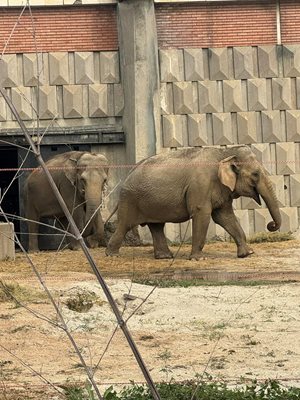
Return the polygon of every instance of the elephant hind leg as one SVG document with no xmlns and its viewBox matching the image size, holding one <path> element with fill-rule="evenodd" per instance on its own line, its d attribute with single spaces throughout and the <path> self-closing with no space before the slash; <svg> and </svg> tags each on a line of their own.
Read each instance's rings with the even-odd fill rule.
<svg viewBox="0 0 300 400">
<path fill-rule="evenodd" d="M 173 258 L 173 255 L 168 246 L 166 237 L 164 233 L 164 223 L 149 223 L 148 226 L 150 230 L 153 239 L 154 253 L 154 257 L 157 259 L 168 259 Z"/>
</svg>

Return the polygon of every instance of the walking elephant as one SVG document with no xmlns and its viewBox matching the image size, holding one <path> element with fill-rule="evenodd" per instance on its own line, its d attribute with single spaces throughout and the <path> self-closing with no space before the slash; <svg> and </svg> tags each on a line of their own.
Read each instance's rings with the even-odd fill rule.
<svg viewBox="0 0 300 400">
<path fill-rule="evenodd" d="M 102 194 L 104 185 L 107 180 L 108 168 L 108 161 L 103 155 L 86 152 L 76 151 L 71 151 L 56 156 L 49 160 L 46 164 L 60 192 L 80 231 L 88 224 L 82 234 L 90 247 L 96 247 L 103 243 L 104 239 L 104 226 L 99 208 L 102 202 Z M 25 209 L 25 216 L 28 221 L 29 240 L 28 251 L 38 251 L 38 223 L 41 217 L 53 217 L 58 219 L 66 229 L 68 225 L 67 220 L 54 194 L 42 169 L 36 168 L 28 177 L 25 183 L 24 189 Z M 75 249 L 79 246 L 74 238 L 69 237 L 69 248 Z"/>
<path fill-rule="evenodd" d="M 245 257 L 253 253 L 246 243 L 246 236 L 234 213 L 232 205 L 233 200 L 242 196 L 253 198 L 260 205 L 260 195 L 265 202 L 273 219 L 267 226 L 270 231 L 278 230 L 281 225 L 281 217 L 276 197 L 271 183 L 264 169 L 248 146 L 243 145 L 226 148 L 216 148 L 212 147 L 200 148 L 179 149 L 150 157 L 142 161 L 132 169 L 121 188 L 119 197 L 117 229 L 110 239 L 106 251 L 107 255 L 118 255 L 119 249 L 127 231 L 137 225 L 148 225 L 152 234 L 155 258 L 171 258 L 172 254 L 168 247 L 164 231 L 165 222 L 179 223 L 192 219 L 192 247 L 190 258 L 198 260 L 203 258 L 202 253 L 211 216 L 214 221 L 225 229 L 233 238 L 237 246 L 237 257 Z"/>
</svg>

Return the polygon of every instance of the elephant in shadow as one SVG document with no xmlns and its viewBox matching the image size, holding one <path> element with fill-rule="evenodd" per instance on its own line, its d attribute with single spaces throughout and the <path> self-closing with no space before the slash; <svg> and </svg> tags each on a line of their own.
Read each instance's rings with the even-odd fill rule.
<svg viewBox="0 0 300 400">
<path fill-rule="evenodd" d="M 281 223 L 281 217 L 277 199 L 271 182 L 265 170 L 247 145 L 224 148 L 207 147 L 179 149 L 149 157 L 136 165 L 131 171 L 121 187 L 117 209 L 117 216 L 118 222 L 116 230 L 110 239 L 105 253 L 110 256 L 118 255 L 125 235 L 127 231 L 138 225 L 148 225 L 153 239 L 154 253 L 155 258 L 171 258 L 172 254 L 168 246 L 164 231 L 165 222 L 180 223 L 192 219 L 192 246 L 190 259 L 201 259 L 209 224 L 211 218 L 231 235 L 237 246 L 237 257 L 245 257 L 253 253 L 252 249 L 247 246 L 245 234 L 233 211 L 233 200 L 242 196 L 253 198 L 257 203 L 261 205 L 260 196 L 264 200 L 273 219 L 266 227 L 271 231 L 279 230 Z"/>
<path fill-rule="evenodd" d="M 100 210 L 100 206 L 102 202 L 102 194 L 108 175 L 108 161 L 104 155 L 87 152 L 77 151 L 71 151 L 56 156 L 46 162 L 46 164 L 59 191 L 73 217 L 76 224 L 86 241 L 89 247 L 93 248 L 104 244 L 104 226 Z M 36 168 L 27 178 L 24 186 L 25 216 L 27 220 L 29 237 L 28 250 L 32 252 L 39 250 L 38 245 L 39 220 L 43 217 L 56 218 L 64 229 L 68 229 L 68 222 L 52 190 L 44 172 L 41 168 Z M 70 249 L 76 249 L 79 245 L 75 239 L 68 235 L 67 238 Z"/>
</svg>

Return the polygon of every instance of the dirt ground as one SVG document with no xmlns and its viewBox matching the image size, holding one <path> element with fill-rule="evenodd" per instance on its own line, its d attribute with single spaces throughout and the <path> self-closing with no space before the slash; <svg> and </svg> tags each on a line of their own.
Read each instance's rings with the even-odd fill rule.
<svg viewBox="0 0 300 400">
<path fill-rule="evenodd" d="M 254 244 L 255 254 L 245 259 L 237 259 L 235 246 L 230 243 L 213 243 L 205 246 L 206 259 L 198 262 L 188 260 L 190 246 L 173 247 L 173 251 L 178 253 L 175 260 L 153 260 L 152 247 L 122 247 L 120 258 L 106 258 L 103 249 L 92 250 L 92 254 L 126 320 L 129 316 L 128 326 L 154 381 L 191 379 L 208 374 L 215 378 L 235 383 L 241 377 L 252 379 L 276 378 L 288 385 L 300 386 L 300 241 L 294 241 L 276 243 Z M 52 306 L 42 291 L 39 283 L 24 255 L 18 253 L 15 261 L 0 261 L 0 279 L 7 285 L 18 284 L 27 290 L 28 297 L 20 300 L 27 308 L 21 307 L 14 301 L 0 301 L 0 400 L 7 399 L 14 389 L 23 390 L 24 394 L 44 393 L 43 399 L 55 399 L 60 397 L 39 375 L 56 385 L 74 381 L 84 382 L 84 371 L 64 331 L 55 325 L 59 321 Z M 93 367 L 99 364 L 94 376 L 102 391 L 110 385 L 145 381 L 120 328 L 112 337 L 116 325 L 115 318 L 102 291 L 81 251 L 72 252 L 67 250 L 62 252 L 43 252 L 29 255 L 55 299 L 71 332 L 89 365 Z M 131 282 L 141 278 L 150 280 L 161 279 L 200 279 L 206 284 L 196 287 L 156 288 L 152 286 Z M 90 300 L 86 311 L 80 312 L 70 309 L 70 300 L 87 294 Z M 236 285 L 219 285 L 225 280 L 236 281 Z M 247 285 L 248 281 L 259 281 L 259 285 Z M 207 285 L 211 281 L 221 283 L 213 286 Z M 50 319 L 54 326 L 44 319 Z"/>
</svg>

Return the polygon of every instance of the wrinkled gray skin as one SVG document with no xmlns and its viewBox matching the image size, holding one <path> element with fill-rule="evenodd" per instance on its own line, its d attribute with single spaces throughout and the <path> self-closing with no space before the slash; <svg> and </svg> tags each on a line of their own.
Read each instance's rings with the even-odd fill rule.
<svg viewBox="0 0 300 400">
<path fill-rule="evenodd" d="M 118 225 L 108 244 L 106 254 L 112 256 L 117 254 L 127 231 L 137 225 L 148 225 L 152 234 L 155 258 L 171 258 L 172 254 L 168 247 L 163 230 L 166 222 L 180 223 L 192 219 L 192 248 L 190 258 L 198 260 L 203 258 L 202 251 L 205 241 L 209 224 L 211 218 L 232 236 L 237 246 L 237 257 L 245 257 L 253 253 L 246 243 L 246 236 L 234 214 L 232 205 L 233 199 L 243 196 L 252 198 L 260 205 L 260 195 L 265 202 L 273 219 L 268 225 L 269 231 L 275 231 L 281 227 L 281 218 L 277 200 L 271 183 L 266 172 L 248 146 L 236 146 L 229 148 L 216 148 L 210 147 L 199 149 L 194 148 L 177 150 L 151 157 L 140 162 L 130 173 L 121 188 L 118 206 Z"/>
<path fill-rule="evenodd" d="M 83 234 L 89 246 L 93 248 L 103 244 L 104 238 L 104 226 L 100 210 L 95 213 L 102 201 L 102 193 L 104 185 L 107 179 L 108 169 L 108 162 L 104 155 L 85 152 L 75 151 L 71 151 L 56 156 L 46 163 L 54 180 L 60 192 L 80 231 L 84 228 L 87 223 L 92 219 Z M 26 181 L 24 190 L 25 204 L 25 215 L 28 220 L 35 221 L 39 221 L 41 217 L 54 217 L 58 219 L 64 227 L 67 227 L 67 221 L 57 200 L 51 189 L 47 179 L 45 175 L 41 169 L 36 169 L 29 176 Z M 38 224 L 28 221 L 29 241 L 29 251 L 38 251 Z M 78 244 L 75 239 L 69 238 L 69 246 L 72 250 L 78 248 Z"/>
</svg>

